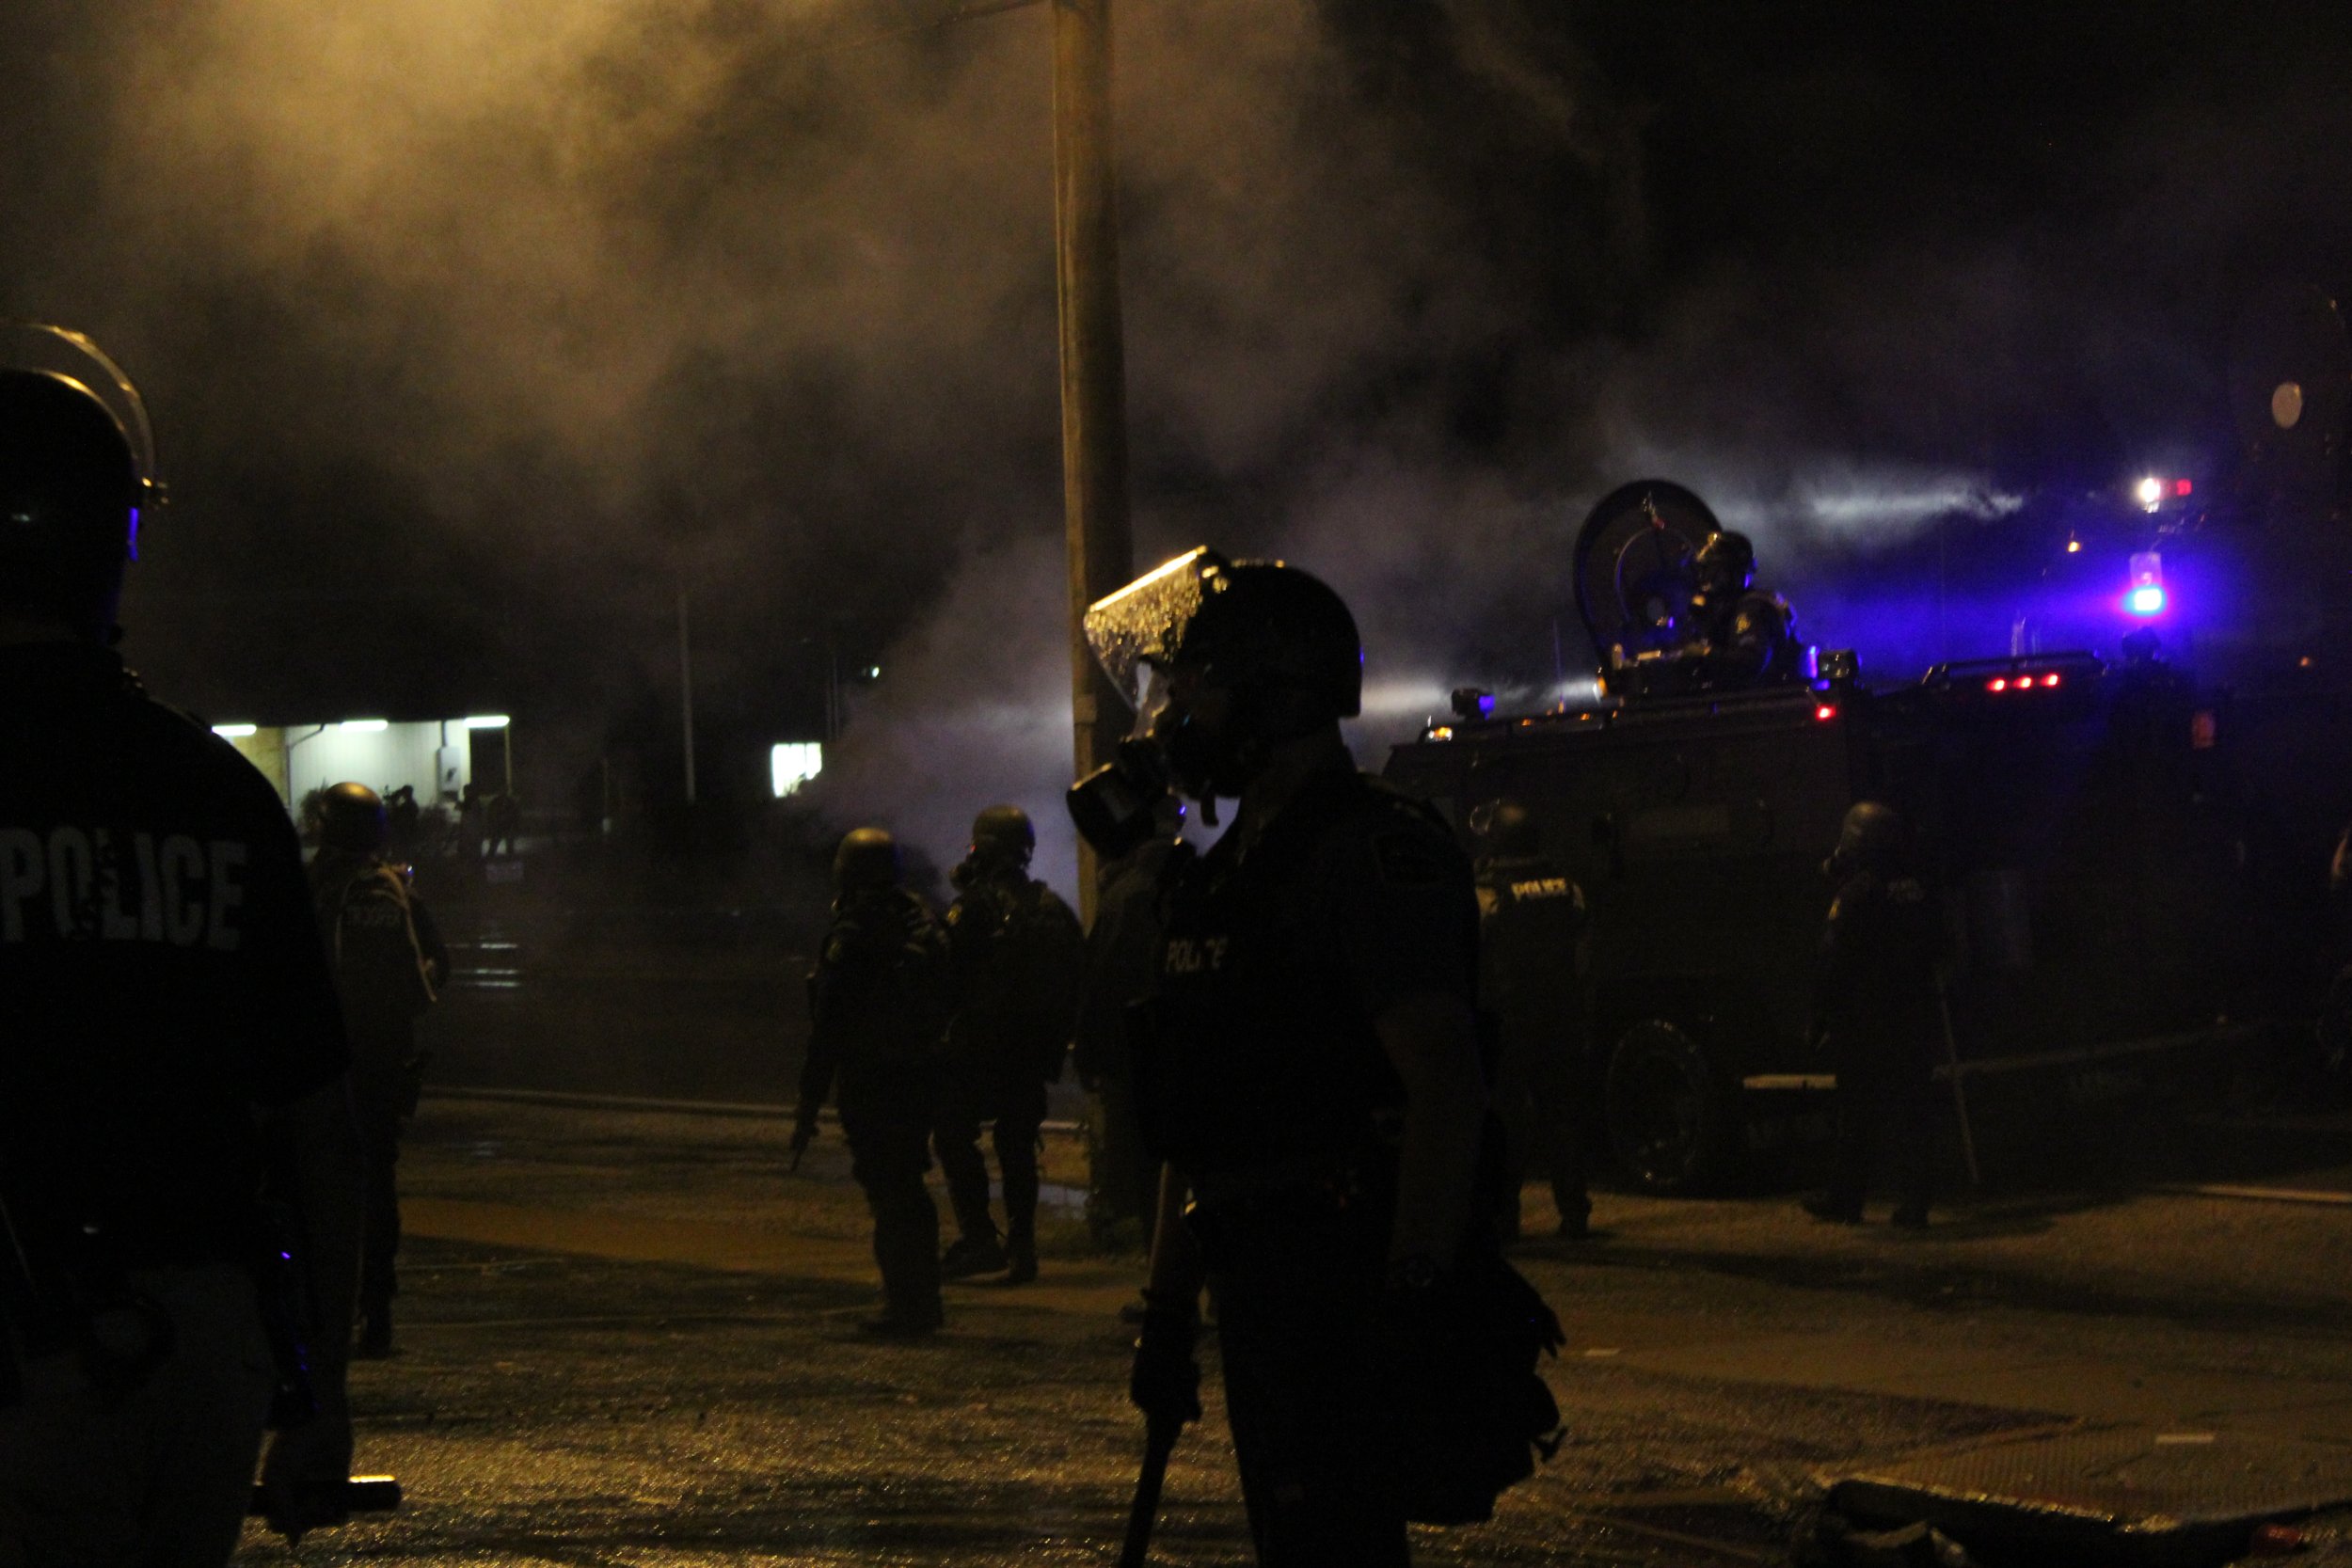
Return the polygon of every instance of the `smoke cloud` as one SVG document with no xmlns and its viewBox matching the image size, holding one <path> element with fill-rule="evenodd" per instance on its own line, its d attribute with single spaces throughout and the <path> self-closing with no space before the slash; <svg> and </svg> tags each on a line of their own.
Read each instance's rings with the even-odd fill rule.
<svg viewBox="0 0 2352 1568">
<path fill-rule="evenodd" d="M 0 309 L 88 326 L 147 388 L 181 502 L 155 526 L 130 606 L 134 653 L 167 693 L 260 717 L 368 707 L 658 714 L 675 684 L 673 603 L 691 593 L 697 677 L 734 729 L 784 739 L 815 733 L 828 648 L 885 672 L 855 698 L 824 799 L 838 819 L 890 819 L 946 859 L 979 804 L 1015 799 L 1056 833 L 1066 759 L 1046 8 L 951 23 L 947 0 L 420 0 L 374 8 L 291 0 L 19 0 L 0 52 Z M 1547 689 L 1588 661 L 1566 580 L 1575 529 L 1595 498 L 1644 472 L 1681 479 L 1756 538 L 1768 576 L 1800 587 L 1950 519 L 1996 523 L 2037 485 L 2097 483 L 2159 453 L 2181 471 L 2227 454 L 2232 312 L 2258 282 L 2339 277 L 2351 237 L 2341 21 L 2254 35 L 2205 11 L 2151 12 L 2129 40 L 2086 39 L 2065 19 L 1944 22 L 1935 37 L 1898 34 L 1877 8 L 1677 8 L 1670 17 L 1516 0 L 1120 0 L 1118 103 L 1138 567 L 1204 540 L 1319 570 L 1358 608 L 1380 703 L 1359 737 L 1371 750 L 1468 682 Z"/>
</svg>

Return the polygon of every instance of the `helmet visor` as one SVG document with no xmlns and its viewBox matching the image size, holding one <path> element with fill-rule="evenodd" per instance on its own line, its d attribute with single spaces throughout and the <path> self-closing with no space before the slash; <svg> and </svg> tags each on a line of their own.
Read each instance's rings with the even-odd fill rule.
<svg viewBox="0 0 2352 1568">
<path fill-rule="evenodd" d="M 158 488 L 153 436 L 143 400 L 125 373 L 91 339 L 76 331 L 42 324 L 0 321 L 0 366 L 61 375 L 93 394 L 117 422 L 132 455 L 137 481 L 143 493 Z"/>
<path fill-rule="evenodd" d="M 135 490 L 129 517 L 125 554 L 136 561 L 140 515 L 164 502 L 167 491 L 157 470 L 153 434 L 142 397 L 119 366 L 87 335 L 52 325 L 0 320 L 0 367 L 41 372 L 61 377 L 94 396 L 116 424 L 132 457 Z"/>
<path fill-rule="evenodd" d="M 1212 583 L 1231 563 L 1204 546 L 1168 562 L 1091 605 L 1082 621 L 1084 636 L 1099 665 L 1131 708 L 1140 710 L 1145 706 L 1145 677 L 1150 668 L 1167 665 L 1178 653 L 1192 620 L 1213 592 Z"/>
</svg>

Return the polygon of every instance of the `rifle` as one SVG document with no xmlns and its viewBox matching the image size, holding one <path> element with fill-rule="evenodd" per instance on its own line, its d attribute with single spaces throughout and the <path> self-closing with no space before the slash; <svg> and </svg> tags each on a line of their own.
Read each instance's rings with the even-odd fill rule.
<svg viewBox="0 0 2352 1568">
<path fill-rule="evenodd" d="M 1146 1449 L 1130 1513 L 1119 1568 L 1147 1568 L 1151 1537 L 1155 1527 L 1168 1464 L 1184 1422 L 1154 1416 L 1147 1418 Z"/>
</svg>

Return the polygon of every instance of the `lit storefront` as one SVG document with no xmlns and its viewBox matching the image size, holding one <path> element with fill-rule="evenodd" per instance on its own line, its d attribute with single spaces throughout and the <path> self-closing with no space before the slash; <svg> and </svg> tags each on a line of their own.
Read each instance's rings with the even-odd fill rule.
<svg viewBox="0 0 2352 1568">
<path fill-rule="evenodd" d="M 231 723 L 213 726 L 270 781 L 291 811 L 312 790 L 352 780 L 388 794 L 405 785 L 413 789 L 420 805 L 455 801 L 478 776 L 485 791 L 497 792 L 510 788 L 511 762 L 510 724 L 503 715 L 408 721 L 363 719 L 280 726 Z M 474 738 L 482 731 L 497 731 L 496 743 L 478 774 Z"/>
</svg>

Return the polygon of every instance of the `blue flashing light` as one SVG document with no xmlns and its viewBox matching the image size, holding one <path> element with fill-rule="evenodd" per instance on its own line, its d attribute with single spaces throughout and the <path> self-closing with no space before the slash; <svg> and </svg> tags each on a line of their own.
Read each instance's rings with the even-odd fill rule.
<svg viewBox="0 0 2352 1568">
<path fill-rule="evenodd" d="M 2123 603 L 2128 612 L 2142 619 L 2162 614 L 2167 607 L 2167 594 L 2164 587 L 2161 556 L 2157 551 L 2136 552 L 2129 558 L 2129 586 Z"/>
</svg>

